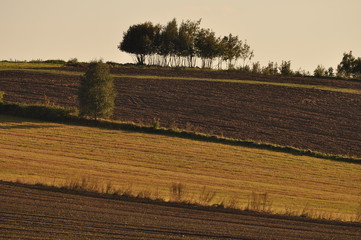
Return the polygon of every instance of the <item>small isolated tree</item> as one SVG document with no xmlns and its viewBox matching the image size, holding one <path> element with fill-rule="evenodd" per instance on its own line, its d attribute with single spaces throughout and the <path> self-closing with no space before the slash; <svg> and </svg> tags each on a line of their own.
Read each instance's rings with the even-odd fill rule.
<svg viewBox="0 0 361 240">
<path fill-rule="evenodd" d="M 317 77 L 322 77 L 327 75 L 327 71 L 323 65 L 318 65 L 316 69 L 314 71 L 314 76 Z"/>
<path fill-rule="evenodd" d="M 116 93 L 114 87 L 113 79 L 110 74 L 109 66 L 101 61 L 94 61 L 89 64 L 88 69 L 84 75 L 81 79 L 78 96 L 79 105 L 80 109 L 80 116 L 85 117 L 90 117 L 96 120 L 98 118 L 109 118 L 113 114 L 114 104 Z"/>
<path fill-rule="evenodd" d="M 334 75 L 334 69 L 331 67 L 329 67 L 327 71 L 327 75 L 330 77 L 333 77 Z"/>
<path fill-rule="evenodd" d="M 278 64 L 273 62 L 269 62 L 267 66 L 262 69 L 262 73 L 266 75 L 277 75 L 278 73 Z"/>
<path fill-rule="evenodd" d="M 342 60 L 338 66 L 337 67 L 337 71 L 340 76 L 349 77 L 351 77 L 354 69 L 355 63 L 356 58 L 352 55 L 352 51 L 348 52 L 350 53 L 344 53 Z"/>
<path fill-rule="evenodd" d="M 281 65 L 280 66 L 280 71 L 281 75 L 288 76 L 292 75 L 293 73 L 291 69 L 291 61 L 282 61 Z"/>
</svg>

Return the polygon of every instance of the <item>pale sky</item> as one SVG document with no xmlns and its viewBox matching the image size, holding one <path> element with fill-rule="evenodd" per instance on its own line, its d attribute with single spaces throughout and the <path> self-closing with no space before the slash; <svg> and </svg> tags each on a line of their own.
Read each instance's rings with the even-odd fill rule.
<svg viewBox="0 0 361 240">
<path fill-rule="evenodd" d="M 81 61 L 88 61 L 101 58 L 105 61 L 113 61 L 122 63 L 131 62 L 129 55 L 119 51 L 117 47 L 122 38 L 123 34 L 131 25 L 150 21 L 156 24 L 165 24 L 174 18 L 180 22 L 187 19 L 194 20 L 202 19 L 201 27 L 212 29 L 218 37 L 230 34 L 238 35 L 240 39 L 246 39 L 255 53 L 254 61 L 259 61 L 263 67 L 271 60 L 279 63 L 283 60 L 291 60 L 291 67 L 294 71 L 301 67 L 312 72 L 319 63 L 327 67 L 336 67 L 341 60 L 344 52 L 352 50 L 354 56 L 361 57 L 361 0 L 176 0 L 38 0 L 0 0 L 0 22 L 1 26 L 0 49 L 0 60 L 68 59 L 75 58 Z"/>
</svg>

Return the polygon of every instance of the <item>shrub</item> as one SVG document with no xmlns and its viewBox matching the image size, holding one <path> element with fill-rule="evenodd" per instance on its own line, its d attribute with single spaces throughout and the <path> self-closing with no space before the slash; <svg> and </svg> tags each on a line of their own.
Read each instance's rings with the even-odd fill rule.
<svg viewBox="0 0 361 240">
<path fill-rule="evenodd" d="M 327 71 L 324 66 L 320 65 L 318 65 L 316 69 L 314 71 L 314 76 L 317 77 L 322 77 L 327 75 Z"/>
<path fill-rule="evenodd" d="M 331 67 L 329 67 L 327 71 L 328 72 L 326 72 L 329 77 L 333 77 L 334 75 L 334 69 Z"/>
<path fill-rule="evenodd" d="M 293 73 L 291 69 L 291 61 L 282 61 L 281 65 L 280 66 L 280 71 L 281 75 L 288 76 L 292 75 Z"/>
<path fill-rule="evenodd" d="M 69 59 L 66 63 L 66 66 L 75 67 L 85 67 L 86 65 L 85 63 L 79 62 L 77 58 L 71 58 L 73 59 Z"/>
<path fill-rule="evenodd" d="M 154 129 L 159 129 L 160 127 L 160 119 L 158 118 L 153 118 L 153 120 L 152 125 Z"/>
<path fill-rule="evenodd" d="M 78 96 L 79 103 L 80 109 L 80 116 L 84 117 L 85 116 L 91 117 L 96 120 L 98 118 L 109 118 L 113 114 L 114 104 L 116 93 L 114 87 L 113 79 L 110 74 L 109 66 L 101 61 L 94 61 L 89 64 L 88 69 L 85 74 L 81 79 Z"/>
<path fill-rule="evenodd" d="M 57 64 L 63 64 L 67 63 L 63 60 L 59 59 L 52 59 L 44 61 L 44 63 Z"/>
<path fill-rule="evenodd" d="M 262 69 L 262 73 L 266 75 L 277 75 L 278 73 L 278 67 L 277 63 L 271 62 L 269 62 L 267 66 Z"/>
<path fill-rule="evenodd" d="M 252 71 L 251 69 L 252 73 L 261 73 L 262 71 L 261 72 L 261 67 L 259 62 L 256 62 L 252 64 Z"/>
</svg>

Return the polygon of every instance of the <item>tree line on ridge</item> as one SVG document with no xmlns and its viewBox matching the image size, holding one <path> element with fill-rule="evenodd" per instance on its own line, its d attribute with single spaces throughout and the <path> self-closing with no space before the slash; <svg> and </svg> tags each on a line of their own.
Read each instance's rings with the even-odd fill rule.
<svg viewBox="0 0 361 240">
<path fill-rule="evenodd" d="M 195 67 L 223 69 L 239 69 L 243 71 L 271 75 L 300 76 L 307 76 L 311 75 L 310 73 L 300 69 L 296 71 L 291 70 L 291 61 L 284 61 L 280 64 L 273 62 L 269 62 L 267 66 L 261 67 L 259 62 L 249 63 L 254 56 L 254 52 L 246 40 L 241 40 L 238 36 L 231 34 L 224 36 L 216 36 L 215 32 L 208 28 L 200 28 L 201 20 L 195 21 L 182 21 L 179 26 L 175 18 L 165 25 L 155 24 L 149 21 L 144 23 L 132 25 L 128 29 L 123 35 L 123 39 L 118 46 L 119 50 L 129 53 L 133 58 L 136 64 L 143 65 L 152 65 L 174 67 Z M 318 65 L 314 71 L 313 75 L 317 77 L 328 77 L 361 78 L 361 58 L 355 58 L 351 51 L 348 53 L 344 53 L 342 60 L 338 65 L 336 71 L 332 67 L 326 68 L 322 65 Z"/>
</svg>

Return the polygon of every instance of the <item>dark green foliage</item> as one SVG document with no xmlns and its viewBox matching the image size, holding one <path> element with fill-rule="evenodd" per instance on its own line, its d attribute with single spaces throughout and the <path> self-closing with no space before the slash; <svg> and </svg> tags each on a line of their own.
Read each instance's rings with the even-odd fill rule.
<svg viewBox="0 0 361 240">
<path fill-rule="evenodd" d="M 90 117 L 94 119 L 101 118 L 109 118 L 113 114 L 114 104 L 116 93 L 115 94 L 113 79 L 110 74 L 109 66 L 101 61 L 98 62 L 94 61 L 89 64 L 88 69 L 85 74 L 81 79 L 78 96 L 80 111 L 80 116 L 85 117 Z"/>
<path fill-rule="evenodd" d="M 352 51 L 348 52 L 350 53 L 344 53 L 342 61 L 340 63 L 337 68 L 338 73 L 342 76 L 349 77 L 351 76 L 354 68 L 355 59 L 352 55 Z"/>
<path fill-rule="evenodd" d="M 129 28 L 127 32 L 124 32 L 123 37 L 123 41 L 119 44 L 118 48 L 122 51 L 135 55 L 138 64 L 142 65 L 145 64 L 145 57 L 156 52 L 157 50 L 155 46 L 155 42 L 158 42 L 160 29 L 160 26 L 156 25 L 155 27 L 151 22 L 146 22 L 146 23 L 134 25 Z"/>
<path fill-rule="evenodd" d="M 176 67 L 196 67 L 196 56 L 202 59 L 202 68 L 211 68 L 215 58 L 218 58 L 218 69 L 222 68 L 222 63 L 224 60 L 229 68 L 234 68 L 238 59 L 243 59 L 243 68 L 249 60 L 254 56 L 252 51 L 246 41 L 238 40 L 238 37 L 231 34 L 223 38 L 217 37 L 214 32 L 209 29 L 204 29 L 200 28 L 201 19 L 195 22 L 189 20 L 183 23 L 178 27 L 176 19 L 169 21 L 166 26 L 154 25 L 150 22 L 131 26 L 123 36 L 123 40 L 118 47 L 120 50 L 134 55 L 137 63 L 142 65 L 147 62 L 151 65 L 158 65 Z"/>
<path fill-rule="evenodd" d="M 85 67 L 86 65 L 86 63 L 79 62 L 77 58 L 71 58 L 73 59 L 69 59 L 66 63 L 66 66 L 75 67 Z"/>
<path fill-rule="evenodd" d="M 165 62 L 163 63 L 164 65 L 173 64 L 168 62 L 173 58 L 168 58 L 168 56 L 175 56 L 177 53 L 177 48 L 179 40 L 178 35 L 178 28 L 177 24 L 176 19 L 174 19 L 171 21 L 165 26 L 160 35 L 160 41 L 159 52 L 158 52 L 163 58 Z"/>
<path fill-rule="evenodd" d="M 235 68 L 234 67 L 235 62 L 241 55 L 241 49 L 242 43 L 243 42 L 239 41 L 238 36 L 233 36 L 232 34 L 228 34 L 230 35 L 223 37 L 223 38 L 220 43 L 221 45 L 221 51 L 223 59 L 223 60 L 227 62 L 228 68 L 229 69 Z"/>
<path fill-rule="evenodd" d="M 219 48 L 219 43 L 216 37 L 214 32 L 213 32 L 209 29 L 201 29 L 198 33 L 195 43 L 195 45 L 198 50 L 198 55 L 202 60 L 202 68 L 212 68 L 212 62 L 215 57 L 217 57 Z"/>
<path fill-rule="evenodd" d="M 262 73 L 268 75 L 277 75 L 278 73 L 278 64 L 273 62 L 269 62 L 267 66 L 262 69 Z"/>
<path fill-rule="evenodd" d="M 280 71 L 281 75 L 285 76 L 289 76 L 293 74 L 292 70 L 291 69 L 291 61 L 282 61 L 281 65 L 280 66 Z"/>
<path fill-rule="evenodd" d="M 57 64 L 65 64 L 66 62 L 64 60 L 56 59 L 55 60 L 51 59 L 52 60 L 48 60 L 44 61 L 44 63 Z"/>
<path fill-rule="evenodd" d="M 350 53 L 344 53 L 343 58 L 339 65 L 337 67 L 337 71 L 339 76 L 346 77 L 353 77 L 353 78 L 357 77 L 361 77 L 361 59 L 360 57 L 356 59 L 352 54 L 352 51 L 348 52 Z"/>
<path fill-rule="evenodd" d="M 314 71 L 314 76 L 317 77 L 323 77 L 328 75 L 328 71 L 326 70 L 324 66 L 320 65 L 318 65 L 316 69 Z"/>
<path fill-rule="evenodd" d="M 251 72 L 253 73 L 257 73 L 257 74 L 261 73 L 261 66 L 259 62 L 256 62 L 252 64 L 252 67 Z"/>
<path fill-rule="evenodd" d="M 333 77 L 334 75 L 334 69 L 331 67 L 329 67 L 327 71 L 326 70 L 326 74 L 330 77 Z"/>
<path fill-rule="evenodd" d="M 189 20 L 185 21 L 187 22 L 182 22 L 179 28 L 179 38 L 177 47 L 178 55 L 186 58 L 186 65 L 189 67 L 193 67 L 195 66 L 195 62 L 196 48 L 195 43 L 197 36 L 198 31 L 199 33 L 201 20 L 196 21 L 198 22 L 193 22 Z"/>
<path fill-rule="evenodd" d="M 17 116 L 22 117 L 26 117 L 43 120 L 52 121 L 65 121 L 70 119 L 76 110 L 74 109 L 57 106 L 47 106 L 38 104 L 36 105 L 30 105 L 14 103 L 0 103 L 0 112 L 4 114 L 8 114 Z"/>
</svg>

